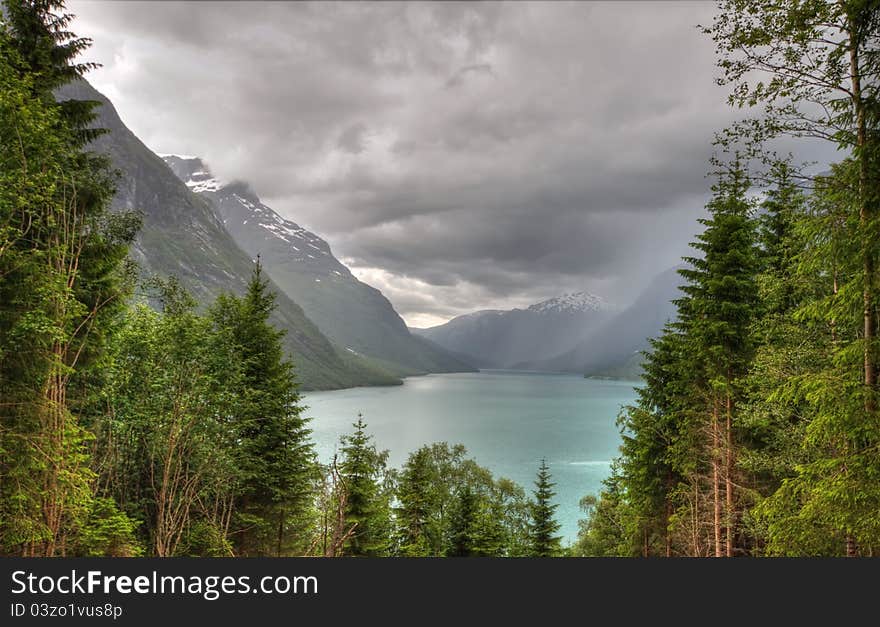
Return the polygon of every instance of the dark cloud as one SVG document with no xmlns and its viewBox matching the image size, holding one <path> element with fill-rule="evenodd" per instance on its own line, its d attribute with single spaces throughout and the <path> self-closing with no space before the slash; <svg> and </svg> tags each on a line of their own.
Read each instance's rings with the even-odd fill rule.
<svg viewBox="0 0 880 627">
<path fill-rule="evenodd" d="M 695 27 L 712 19 L 711 3 L 284 3 L 142 3 L 70 2 L 77 30 L 96 39 L 90 56 L 105 64 L 90 79 L 115 102 L 124 120 L 155 151 L 201 154 L 222 179 L 245 179 L 276 210 L 324 236 L 359 275 L 382 289 L 408 319 L 425 321 L 479 308 L 521 305 L 571 289 L 592 289 L 617 302 L 629 299 L 644 282 L 686 253 L 710 182 L 705 179 L 713 132 L 739 116 L 725 106 L 725 93 L 715 86 L 713 45 Z"/>
</svg>

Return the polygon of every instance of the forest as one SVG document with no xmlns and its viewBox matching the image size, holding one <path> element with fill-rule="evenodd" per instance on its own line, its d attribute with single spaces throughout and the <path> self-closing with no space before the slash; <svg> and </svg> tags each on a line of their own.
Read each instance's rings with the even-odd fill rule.
<svg viewBox="0 0 880 627">
<path fill-rule="evenodd" d="M 875 556 L 880 550 L 880 347 L 876 338 L 880 324 L 880 155 L 878 151 L 880 4 L 874 0 L 722 0 L 713 23 L 700 28 L 716 45 L 719 87 L 728 88 L 730 105 L 751 116 L 715 134 L 711 197 L 683 270 L 678 313 L 645 355 L 638 401 L 618 416 L 623 443 L 601 494 L 585 496 L 578 540 L 564 548 L 555 519 L 554 486 L 548 465 L 542 461 L 530 491 L 481 467 L 462 446 L 438 442 L 421 447 L 395 470 L 359 415 L 328 464 L 317 459 L 293 361 L 284 354 L 282 333 L 269 322 L 276 301 L 258 257 L 245 294 L 224 293 L 211 303 L 200 303 L 172 276 L 143 276 L 130 254 L 141 221 L 137 211 L 109 211 L 119 177 L 108 158 L 90 151 L 97 102 L 56 99 L 57 90 L 95 67 L 79 59 L 91 42 L 68 31 L 72 18 L 59 0 L 4 0 L 0 32 L 0 556 L 405 556 L 561 557 L 566 556 Z M 842 157 L 827 169 L 799 161 L 786 147 L 829 141 Z"/>
</svg>

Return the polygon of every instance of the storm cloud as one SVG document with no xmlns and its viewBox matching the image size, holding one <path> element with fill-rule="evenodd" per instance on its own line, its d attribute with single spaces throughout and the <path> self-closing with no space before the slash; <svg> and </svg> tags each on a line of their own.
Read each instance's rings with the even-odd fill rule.
<svg viewBox="0 0 880 627">
<path fill-rule="evenodd" d="M 278 212 L 323 236 L 356 274 L 383 291 L 412 325 L 425 325 L 476 309 L 521 306 L 568 291 L 587 289 L 623 305 L 653 275 L 676 263 L 692 239 L 710 182 L 705 178 L 713 133 L 740 115 L 725 105 L 725 92 L 714 84 L 714 47 L 695 25 L 711 22 L 714 6 L 708 3 L 326 3 L 142 3 L 70 2 L 75 32 L 95 39 L 86 57 L 104 64 L 88 78 L 116 104 L 124 121 L 156 152 L 200 154 L 220 179 L 245 179 Z"/>
</svg>

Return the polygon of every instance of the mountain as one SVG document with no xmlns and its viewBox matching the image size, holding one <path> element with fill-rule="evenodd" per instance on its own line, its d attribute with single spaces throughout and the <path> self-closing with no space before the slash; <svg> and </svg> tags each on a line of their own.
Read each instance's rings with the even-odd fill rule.
<svg viewBox="0 0 880 627">
<path fill-rule="evenodd" d="M 641 352 L 649 347 L 648 339 L 659 335 L 667 321 L 673 320 L 676 315 L 676 308 L 672 301 L 682 296 L 679 287 L 684 281 L 678 273 L 679 265 L 665 271 L 654 278 L 634 303 L 600 326 L 570 349 L 550 359 L 526 361 L 516 365 L 521 368 L 541 370 L 576 372 L 596 376 L 632 377 L 639 374 L 641 361 Z"/>
<path fill-rule="evenodd" d="M 530 362 L 549 359 L 571 348 L 610 318 L 616 310 L 601 298 L 592 294 L 581 292 L 557 297 L 532 305 L 525 309 L 501 310 L 485 310 L 457 317 L 442 325 L 425 329 L 413 329 L 414 332 L 446 349 L 463 355 L 483 367 L 509 368 Z"/>
<path fill-rule="evenodd" d="M 85 81 L 79 80 L 64 86 L 57 95 L 60 100 L 71 98 L 100 101 L 96 126 L 110 130 L 93 143 L 94 150 L 107 154 L 120 173 L 113 205 L 116 210 L 139 210 L 143 216 L 143 225 L 131 254 L 139 263 L 144 274 L 176 275 L 201 303 L 210 303 L 223 289 L 242 294 L 254 263 L 251 255 L 241 249 L 216 215 L 209 200 L 201 197 L 184 185 L 164 161 L 152 152 L 123 124 L 111 102 Z M 302 389 L 330 389 L 364 385 L 399 383 L 399 379 L 378 365 L 357 355 L 340 350 L 309 320 L 299 305 L 275 285 L 278 306 L 272 322 L 286 331 L 285 347 L 294 362 Z"/>
<path fill-rule="evenodd" d="M 367 356 L 398 376 L 443 372 L 473 371 L 474 367 L 432 343 L 411 334 L 404 322 L 381 292 L 357 279 L 333 254 L 327 242 L 312 232 L 281 216 L 262 202 L 248 184 L 241 182 L 224 183 L 215 178 L 200 158 L 166 154 L 163 159 L 189 189 L 210 202 L 226 229 L 239 246 L 252 257 L 259 255 L 267 273 L 282 290 L 302 307 L 308 317 L 316 323 L 321 332 L 350 354 Z"/>
</svg>

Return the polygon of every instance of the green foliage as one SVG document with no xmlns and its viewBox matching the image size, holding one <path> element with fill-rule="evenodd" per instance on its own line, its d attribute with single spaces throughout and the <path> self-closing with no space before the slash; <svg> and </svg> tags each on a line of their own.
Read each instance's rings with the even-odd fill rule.
<svg viewBox="0 0 880 627">
<path fill-rule="evenodd" d="M 578 537 L 570 552 L 574 557 L 636 557 L 642 554 L 642 549 L 635 540 L 640 537 L 639 529 L 632 527 L 640 519 L 630 512 L 630 506 L 622 490 L 619 471 L 616 467 L 612 469 L 612 475 L 605 482 L 605 488 L 598 498 L 593 495 L 584 496 L 579 503 L 585 518 L 579 521 Z"/>
<path fill-rule="evenodd" d="M 5 453 L 2 468 L 2 551 L 30 555 L 53 555 L 66 552 L 91 509 L 93 472 L 89 464 L 87 423 L 94 410 L 94 389 L 88 382 L 99 373 L 107 336 L 130 288 L 125 256 L 139 222 L 126 216 L 111 217 L 106 210 L 113 191 L 113 178 L 106 161 L 82 150 L 91 105 L 79 101 L 57 104 L 52 91 L 89 67 L 72 63 L 87 43 L 65 32 L 68 17 L 54 15 L 62 6 L 55 2 L 7 3 L 0 29 L 0 135 L 4 148 L 0 162 L 0 389 L 0 449 Z"/>
<path fill-rule="evenodd" d="M 90 557 L 136 557 L 141 555 L 143 550 L 136 537 L 137 523 L 120 511 L 112 499 L 99 497 L 92 500 L 90 512 L 77 538 L 74 553 L 79 556 Z"/>
<path fill-rule="evenodd" d="M 232 453 L 234 437 L 225 426 L 235 401 L 227 387 L 241 377 L 234 353 L 213 334 L 210 320 L 195 313 L 193 300 L 173 281 L 156 282 L 165 311 L 159 313 L 140 305 L 131 311 L 116 340 L 105 399 L 108 412 L 99 427 L 99 452 L 105 464 L 102 482 L 118 502 L 125 504 L 130 515 L 144 520 L 143 539 L 159 557 L 175 553 L 192 514 L 212 518 L 220 529 L 228 525 L 230 501 L 241 481 Z"/>
<path fill-rule="evenodd" d="M 528 503 L 521 487 L 504 478 L 495 479 L 489 470 L 467 458 L 465 446 L 436 443 L 421 448 L 411 454 L 400 473 L 397 488 L 398 506 L 395 510 L 399 541 L 398 554 L 405 556 L 520 556 L 526 553 L 528 541 Z"/>
<path fill-rule="evenodd" d="M 175 551 L 175 556 L 186 557 L 230 557 L 234 555 L 234 550 L 223 528 L 219 528 L 211 520 L 197 519 L 187 527 L 182 536 L 181 541 Z"/>
<path fill-rule="evenodd" d="M 226 392 L 235 396 L 231 425 L 234 435 L 236 464 L 240 475 L 240 493 L 237 499 L 237 515 L 243 517 L 237 525 L 235 544 L 239 554 L 268 554 L 281 555 L 306 550 L 301 543 L 316 470 L 310 434 L 300 401 L 292 363 L 284 358 L 282 340 L 284 333 L 271 326 L 269 319 L 275 308 L 275 295 L 270 290 L 258 258 L 245 296 L 239 298 L 222 294 L 210 312 L 218 335 L 229 346 L 240 364 L 240 376 L 226 385 Z"/>
<path fill-rule="evenodd" d="M 551 474 L 545 460 L 542 459 L 535 482 L 534 499 L 530 505 L 531 517 L 529 532 L 529 555 L 535 557 L 552 557 L 561 555 L 561 537 L 554 535 L 561 527 L 554 517 L 558 505 L 551 502 L 556 493 L 552 489 L 555 485 L 551 480 Z"/>
<path fill-rule="evenodd" d="M 352 434 L 341 437 L 341 450 L 342 456 L 340 467 L 346 497 L 345 520 L 347 527 L 353 530 L 345 546 L 345 554 L 357 557 L 374 557 L 388 555 L 391 549 L 391 498 L 393 490 L 393 476 L 387 467 L 388 451 L 378 451 L 366 431 L 366 424 L 359 415 Z"/>
</svg>

